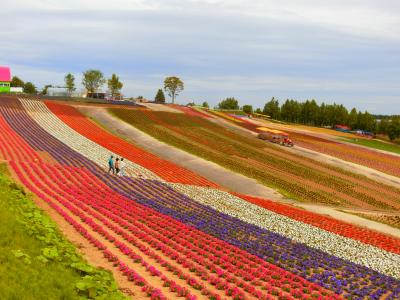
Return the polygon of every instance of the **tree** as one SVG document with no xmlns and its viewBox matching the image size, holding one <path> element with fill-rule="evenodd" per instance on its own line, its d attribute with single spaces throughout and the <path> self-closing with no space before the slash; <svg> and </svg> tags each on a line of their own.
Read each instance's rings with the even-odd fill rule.
<svg viewBox="0 0 400 300">
<path fill-rule="evenodd" d="M 157 93 L 155 97 L 155 101 L 161 103 L 165 103 L 165 97 L 164 93 L 162 89 L 158 89 Z"/>
<path fill-rule="evenodd" d="M 347 124 L 351 129 L 355 129 L 357 125 L 357 109 L 355 108 L 353 108 L 350 112 L 348 117 Z"/>
<path fill-rule="evenodd" d="M 243 111 L 247 114 L 249 114 L 253 113 L 253 109 L 252 105 L 244 105 L 242 108 Z"/>
<path fill-rule="evenodd" d="M 358 117 L 358 123 L 357 125 L 358 129 L 364 130 L 367 131 L 375 131 L 376 129 L 376 121 L 374 117 L 369 113 L 366 111 L 363 113 L 359 112 Z"/>
<path fill-rule="evenodd" d="M 273 119 L 278 119 L 280 116 L 280 112 L 279 101 L 272 97 L 272 99 L 264 105 L 263 113 L 269 116 Z"/>
<path fill-rule="evenodd" d="M 262 114 L 262 110 L 259 108 L 257 108 L 255 112 L 258 114 Z"/>
<path fill-rule="evenodd" d="M 48 88 L 52 87 L 52 85 L 45 85 L 42 91 L 41 92 L 42 95 L 47 95 Z"/>
<path fill-rule="evenodd" d="M 82 85 L 86 88 L 87 92 L 92 93 L 93 93 L 97 90 L 102 86 L 104 85 L 105 81 L 106 81 L 102 72 L 98 70 L 88 70 L 83 73 Z"/>
<path fill-rule="evenodd" d="M 208 102 L 205 101 L 202 103 L 202 107 L 207 108 L 209 108 L 209 106 Z"/>
<path fill-rule="evenodd" d="M 179 78 L 174 76 L 169 77 L 165 78 L 164 83 L 164 89 L 172 99 L 172 103 L 176 102 L 175 101 L 176 96 L 178 96 L 180 92 L 182 92 L 184 89 L 184 85 L 183 81 Z"/>
<path fill-rule="evenodd" d="M 70 73 L 68 73 L 64 78 L 66 89 L 67 87 L 68 94 L 71 98 L 72 92 L 76 90 L 75 85 L 75 76 Z"/>
<path fill-rule="evenodd" d="M 123 86 L 122 82 L 120 82 L 119 78 L 116 74 L 112 74 L 111 78 L 108 81 L 108 87 L 111 93 L 112 98 L 116 97 L 114 96 L 118 94 L 119 94 Z"/>
<path fill-rule="evenodd" d="M 319 106 L 314 99 L 312 99 L 309 105 L 309 110 L 308 114 L 309 118 L 309 123 L 313 125 L 317 125 L 319 116 L 320 108 Z"/>
<path fill-rule="evenodd" d="M 382 118 L 378 124 L 377 125 L 377 132 L 383 134 L 387 134 L 387 130 L 390 123 L 388 119 L 386 118 Z"/>
<path fill-rule="evenodd" d="M 14 76 L 13 76 L 11 81 L 10 84 L 11 87 L 22 87 L 23 89 L 24 85 L 24 81 L 19 78 L 20 77 Z"/>
<path fill-rule="evenodd" d="M 396 121 L 398 120 L 393 121 L 393 119 L 387 127 L 387 133 L 390 140 L 392 141 L 399 137 L 400 137 L 400 122 Z"/>
<path fill-rule="evenodd" d="M 34 84 L 30 82 L 28 82 L 24 84 L 24 87 L 23 92 L 27 94 L 37 94 L 37 90 Z"/>
<path fill-rule="evenodd" d="M 302 108 L 300 103 L 299 102 L 292 99 L 287 99 L 280 109 L 280 115 L 281 119 L 282 119 L 289 122 L 299 123 L 301 120 L 301 114 Z M 273 107 L 271 103 L 272 108 L 277 109 L 275 105 Z M 264 109 L 265 111 L 265 106 Z"/>
<path fill-rule="evenodd" d="M 237 100 L 233 97 L 229 97 L 219 103 L 218 106 L 219 109 L 236 110 L 240 109 L 239 108 L 239 105 Z"/>
</svg>

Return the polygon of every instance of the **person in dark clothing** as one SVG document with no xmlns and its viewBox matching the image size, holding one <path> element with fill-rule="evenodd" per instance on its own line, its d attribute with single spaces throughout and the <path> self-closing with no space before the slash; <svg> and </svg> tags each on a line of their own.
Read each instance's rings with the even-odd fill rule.
<svg viewBox="0 0 400 300">
<path fill-rule="evenodd" d="M 120 167 L 119 158 L 116 158 L 115 165 L 115 173 L 117 176 L 120 170 Z"/>
</svg>

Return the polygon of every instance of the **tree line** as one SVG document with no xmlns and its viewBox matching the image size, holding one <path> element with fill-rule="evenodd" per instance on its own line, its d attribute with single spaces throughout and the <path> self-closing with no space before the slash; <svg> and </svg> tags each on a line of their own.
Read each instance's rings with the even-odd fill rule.
<svg viewBox="0 0 400 300">
<path fill-rule="evenodd" d="M 242 110 L 246 113 L 250 114 L 255 113 L 266 115 L 273 119 L 283 121 L 314 126 L 325 126 L 332 127 L 336 125 L 343 125 L 347 126 L 353 130 L 362 130 L 375 133 L 387 134 L 392 141 L 400 136 L 400 116 L 374 116 L 367 111 L 362 112 L 353 107 L 350 111 L 343 105 L 334 103 L 332 104 L 321 103 L 320 106 L 314 99 L 301 102 L 293 99 L 287 99 L 284 103 L 280 104 L 278 100 L 273 97 L 270 101 L 266 102 L 263 109 L 258 108 L 254 111 L 252 105 L 243 105 Z M 114 73 L 107 81 L 101 71 L 92 69 L 83 72 L 82 83 L 88 93 L 93 93 L 100 89 L 106 82 L 113 98 L 119 95 L 123 85 L 118 76 Z M 155 102 L 166 103 L 164 92 L 165 90 L 171 98 L 173 104 L 176 98 L 184 89 L 184 83 L 179 77 L 173 76 L 165 77 L 164 84 L 164 88 L 158 90 L 154 98 Z M 37 88 L 30 82 L 24 83 L 19 77 L 13 76 L 11 84 L 12 87 L 23 87 L 24 92 L 30 94 L 37 94 Z M 221 109 L 236 110 L 240 109 L 239 101 L 233 97 L 229 97 L 218 103 L 217 108 Z M 64 78 L 65 86 L 70 96 L 76 90 L 75 83 L 75 78 L 73 74 L 69 73 Z M 51 85 L 46 85 L 41 92 L 44 96 Z M 209 106 L 207 102 L 203 102 L 202 106 L 208 108 Z"/>
<path fill-rule="evenodd" d="M 123 84 L 117 75 L 113 74 L 109 79 L 106 79 L 103 73 L 99 70 L 90 69 L 84 72 L 82 78 L 82 84 L 85 88 L 88 94 L 96 93 L 106 82 L 112 98 L 114 98 L 121 95 L 121 89 L 123 88 Z M 174 103 L 176 98 L 184 89 L 184 83 L 179 77 L 173 76 L 165 77 L 164 84 L 164 91 L 166 91 L 171 98 L 172 103 Z M 23 92 L 27 94 L 37 94 L 39 93 L 36 86 L 31 82 L 25 82 L 17 76 L 14 76 L 10 84 L 11 87 L 19 87 L 23 88 Z M 65 87 L 68 91 L 68 95 L 71 96 L 76 89 L 75 78 L 73 74 L 69 73 L 65 75 L 64 80 Z M 154 100 L 161 103 L 165 103 L 165 96 L 162 88 L 158 90 Z M 53 85 L 45 85 L 40 94 L 46 95 L 48 90 Z"/>
<path fill-rule="evenodd" d="M 88 93 L 94 93 L 100 89 L 106 82 L 109 90 L 113 98 L 119 95 L 123 85 L 118 76 L 114 74 L 108 79 L 106 79 L 103 73 L 99 70 L 90 69 L 84 72 L 83 71 L 82 84 Z M 37 94 L 39 93 L 36 86 L 31 82 L 25 82 L 17 76 L 14 76 L 10 84 L 11 87 L 19 87 L 23 88 L 23 92 L 29 94 Z M 76 89 L 75 76 L 71 73 L 65 74 L 64 81 L 65 87 L 67 90 L 70 97 Z M 51 85 L 45 85 L 40 93 L 41 94 L 46 95 L 49 87 L 54 87 Z"/>
<path fill-rule="evenodd" d="M 361 130 L 376 133 L 387 134 L 392 141 L 400 136 L 400 116 L 382 116 L 378 118 L 367 111 L 363 112 L 353 108 L 349 111 L 343 104 L 331 104 L 321 103 L 320 105 L 314 100 L 307 100 L 302 102 L 288 98 L 284 103 L 280 104 L 278 100 L 273 97 L 270 101 L 266 102 L 263 109 L 258 108 L 254 111 L 252 105 L 243 105 L 242 110 L 246 113 L 250 114 L 255 113 L 266 115 L 273 119 L 298 124 L 302 124 L 314 126 L 323 126 L 332 127 L 336 125 L 343 125 L 347 126 L 353 130 Z M 218 103 L 217 108 L 221 109 L 236 110 L 240 109 L 239 102 L 233 97 L 229 97 Z"/>
</svg>

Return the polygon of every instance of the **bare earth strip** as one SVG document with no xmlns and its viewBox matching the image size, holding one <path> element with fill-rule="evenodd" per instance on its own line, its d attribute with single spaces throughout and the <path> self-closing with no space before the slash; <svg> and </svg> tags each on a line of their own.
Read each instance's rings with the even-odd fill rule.
<svg viewBox="0 0 400 300">
<path fill-rule="evenodd" d="M 179 110 L 169 106 L 160 104 L 150 103 L 140 103 L 140 105 L 144 106 L 152 110 L 156 111 L 160 111 L 176 113 L 183 113 L 183 112 Z"/>
<path fill-rule="evenodd" d="M 99 108 L 86 108 L 80 107 L 79 109 L 84 113 L 97 121 L 116 134 L 128 140 L 161 157 L 200 174 L 205 177 L 223 186 L 232 191 L 264 198 L 294 205 L 299 207 L 319 214 L 328 215 L 336 219 L 355 224 L 382 232 L 400 238 L 400 230 L 387 225 L 362 218 L 354 215 L 348 214 L 326 206 L 299 203 L 293 200 L 286 198 L 274 190 L 257 183 L 257 181 L 228 170 L 210 162 L 163 143 L 130 125 L 111 115 L 105 109 Z"/>
<path fill-rule="evenodd" d="M 264 186 L 255 180 L 231 171 L 216 164 L 193 155 L 164 143 L 159 141 L 147 134 L 111 115 L 105 110 L 101 108 L 93 108 L 77 107 L 85 114 L 100 122 L 105 127 L 112 131 L 116 134 L 125 138 L 130 142 L 140 146 L 146 150 L 155 154 L 176 164 L 199 174 L 232 191 L 269 199 L 274 200 L 285 200 L 284 196 L 274 190 Z"/>
</svg>

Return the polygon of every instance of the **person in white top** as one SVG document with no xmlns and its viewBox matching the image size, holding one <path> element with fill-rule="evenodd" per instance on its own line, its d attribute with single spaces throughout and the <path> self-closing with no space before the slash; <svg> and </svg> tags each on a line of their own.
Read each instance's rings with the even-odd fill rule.
<svg viewBox="0 0 400 300">
<path fill-rule="evenodd" d="M 124 158 L 121 158 L 120 160 L 119 167 L 120 171 L 119 172 L 119 176 L 125 176 L 125 165 Z"/>
</svg>

